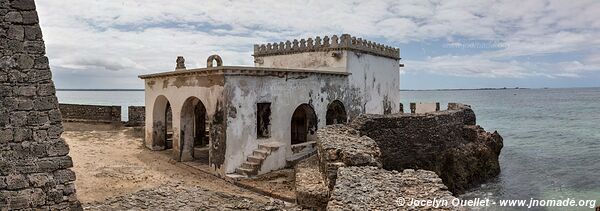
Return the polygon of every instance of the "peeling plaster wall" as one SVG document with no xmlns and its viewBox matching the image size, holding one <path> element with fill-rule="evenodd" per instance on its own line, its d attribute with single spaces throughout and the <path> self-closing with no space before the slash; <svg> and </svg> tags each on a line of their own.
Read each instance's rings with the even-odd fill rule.
<svg viewBox="0 0 600 211">
<path fill-rule="evenodd" d="M 308 52 L 292 54 L 274 55 L 270 56 L 256 57 L 255 64 L 256 67 L 285 68 L 301 69 L 322 70 L 342 72 L 346 72 L 346 57 L 342 56 L 338 58 L 332 56 L 332 53 L 336 52 L 340 53 L 343 51 L 321 51 L 319 52 Z M 262 60 L 262 63 L 256 62 Z"/>
<path fill-rule="evenodd" d="M 311 69 L 351 73 L 349 80 L 350 84 L 349 88 L 356 94 L 352 97 L 353 101 L 360 102 L 361 106 L 358 111 L 354 108 L 347 113 L 351 120 L 360 113 L 381 114 L 398 113 L 400 97 L 399 88 L 399 61 L 394 59 L 354 51 L 344 50 L 339 51 L 308 52 L 257 57 L 257 61 L 262 59 L 262 63 L 255 63 L 256 67 L 290 68 Z M 331 56 L 333 52 L 341 53 L 339 58 Z"/>
<path fill-rule="evenodd" d="M 269 142 L 279 142 L 283 144 L 282 149 L 286 150 L 286 157 L 292 156 L 291 143 L 291 119 L 296 108 L 304 103 L 311 105 L 316 114 L 318 128 L 324 127 L 327 107 L 333 100 L 339 100 L 344 103 L 346 110 L 360 105 L 352 105 L 355 94 L 347 85 L 348 77 L 341 75 L 306 74 L 296 73 L 288 73 L 284 75 L 251 76 L 245 75 L 227 76 L 225 88 L 226 101 L 229 102 L 227 121 L 227 136 L 226 165 L 225 172 L 232 172 L 243 163 L 253 150 L 258 148 L 258 144 Z M 257 103 L 271 102 L 271 137 L 257 139 Z M 284 167 L 285 162 L 280 166 L 263 166 L 262 172 L 268 167 L 272 170 Z"/>
<path fill-rule="evenodd" d="M 360 90 L 363 104 L 362 113 L 377 114 L 399 113 L 399 93 L 399 64 L 398 60 L 350 51 L 346 51 L 344 55 L 347 57 L 347 71 L 352 74 L 349 77 L 349 83 L 351 88 Z M 357 115 L 355 114 L 349 114 L 351 120 Z"/>
<path fill-rule="evenodd" d="M 182 76 L 155 78 L 150 78 L 145 80 L 145 97 L 146 117 L 145 122 L 146 134 L 145 143 L 146 147 L 153 149 L 152 140 L 153 140 L 154 108 L 156 99 L 161 95 L 167 98 L 171 105 L 173 116 L 173 155 L 176 160 L 180 160 L 180 142 L 181 114 L 184 103 L 188 98 L 193 96 L 198 98 L 204 104 L 210 124 L 210 145 L 218 149 L 211 148 L 210 155 L 211 159 L 210 163 L 216 172 L 222 174 L 221 168 L 223 163 L 224 151 L 219 155 L 218 150 L 221 145 L 225 145 L 224 134 L 225 127 L 223 119 L 225 109 L 222 108 L 227 104 L 223 101 L 224 75 L 214 75 L 206 76 L 190 75 L 188 76 Z"/>
</svg>

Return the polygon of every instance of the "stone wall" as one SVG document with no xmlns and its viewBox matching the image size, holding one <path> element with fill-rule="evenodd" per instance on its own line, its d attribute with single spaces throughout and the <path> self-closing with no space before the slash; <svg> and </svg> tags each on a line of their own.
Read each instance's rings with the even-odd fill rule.
<svg viewBox="0 0 600 211">
<path fill-rule="evenodd" d="M 381 155 L 380 149 L 375 141 L 368 137 L 359 135 L 359 132 L 345 125 L 339 124 L 327 126 L 317 132 L 317 150 L 320 161 L 320 169 L 326 181 L 329 188 L 333 190 L 337 176 L 338 168 L 346 166 L 370 166 L 381 167 L 382 165 L 380 157 Z"/>
<path fill-rule="evenodd" d="M 129 106 L 128 109 L 128 119 L 127 126 L 143 126 L 145 123 L 145 107 L 143 106 Z"/>
<path fill-rule="evenodd" d="M 295 184 L 298 204 L 304 207 L 319 210 L 405 210 L 411 207 L 399 205 L 396 200 L 400 197 L 420 199 L 445 199 L 450 201 L 454 198 L 442 181 L 434 172 L 422 170 L 404 170 L 403 172 L 389 171 L 382 168 L 380 148 L 374 140 L 366 136 L 360 136 L 360 132 L 343 124 L 325 126 L 317 132 L 317 148 L 318 154 L 301 162 L 295 167 L 296 179 Z M 440 210 L 458 210 L 453 207 L 441 207 Z M 414 207 L 412 209 L 418 209 L 423 207 Z"/>
<path fill-rule="evenodd" d="M 60 110 L 64 121 L 75 121 L 94 122 L 113 123 L 117 123 L 121 122 L 121 106 L 112 106 L 90 105 L 70 104 L 66 104 L 60 103 Z"/>
<path fill-rule="evenodd" d="M 81 206 L 76 197 L 74 183 L 75 173 L 69 169 L 74 165 L 68 155 L 69 148 L 61 137 L 63 130 L 61 118 L 47 57 L 45 55 L 45 48 L 34 2 L 33 0 L 0 0 L 0 68 L 0 210 L 28 209 L 53 210 L 64 210 L 68 209 L 81 210 Z"/>
<path fill-rule="evenodd" d="M 500 173 L 498 158 L 503 145 L 502 138 L 497 132 L 490 133 L 475 125 L 475 114 L 469 106 L 458 104 L 450 104 L 450 110 L 423 114 L 366 115 L 362 115 L 353 121 L 350 126 L 376 141 L 382 153 L 383 168 L 390 170 L 419 169 L 431 170 L 438 174 L 453 193 L 458 194 L 462 193 L 467 189 L 483 182 L 488 179 Z"/>
<path fill-rule="evenodd" d="M 297 203 L 301 206 L 316 209 L 320 209 L 325 208 L 329 199 L 329 189 L 323 176 L 319 168 L 319 157 L 316 155 L 315 155 L 302 161 L 295 166 L 295 186 Z"/>
</svg>

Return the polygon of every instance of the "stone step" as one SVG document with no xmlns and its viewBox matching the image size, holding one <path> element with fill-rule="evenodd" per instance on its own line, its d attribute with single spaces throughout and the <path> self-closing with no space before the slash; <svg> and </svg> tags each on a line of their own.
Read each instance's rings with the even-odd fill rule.
<svg viewBox="0 0 600 211">
<path fill-rule="evenodd" d="M 317 154 L 316 148 L 315 150 L 302 152 L 300 153 L 294 154 L 289 158 L 286 159 L 286 167 L 290 168 L 296 166 L 296 164 L 297 164 L 303 160 Z"/>
<path fill-rule="evenodd" d="M 250 162 L 247 161 L 243 163 L 241 167 L 243 168 L 250 169 L 259 170 L 260 166 L 260 163 Z"/>
<path fill-rule="evenodd" d="M 265 158 L 260 156 L 257 156 L 251 155 L 247 157 L 247 161 L 257 163 L 261 163 L 263 162 Z"/>
<path fill-rule="evenodd" d="M 259 149 L 264 150 L 271 152 L 279 149 L 279 148 L 281 144 L 277 142 L 269 142 L 267 143 L 259 144 Z"/>
<path fill-rule="evenodd" d="M 257 174 L 257 171 L 253 169 L 246 168 L 240 167 L 241 168 L 236 168 L 235 172 L 239 174 L 240 174 L 248 176 L 252 176 Z"/>
<path fill-rule="evenodd" d="M 254 150 L 253 153 L 254 156 L 259 156 L 263 158 L 263 159 L 267 157 L 270 153 L 269 151 L 260 149 L 256 149 L 258 150 Z"/>
<path fill-rule="evenodd" d="M 237 173 L 229 173 L 231 174 L 226 174 L 226 176 L 233 179 L 237 179 L 248 178 L 247 175 L 245 175 Z"/>
<path fill-rule="evenodd" d="M 253 150 L 252 154 L 248 156 L 245 162 L 238 168 L 236 168 L 235 173 L 248 176 L 253 176 L 257 175 L 260 170 L 265 159 L 274 151 L 278 150 L 282 143 L 274 142 L 269 142 L 267 143 L 263 143 L 258 145 L 258 149 Z"/>
</svg>

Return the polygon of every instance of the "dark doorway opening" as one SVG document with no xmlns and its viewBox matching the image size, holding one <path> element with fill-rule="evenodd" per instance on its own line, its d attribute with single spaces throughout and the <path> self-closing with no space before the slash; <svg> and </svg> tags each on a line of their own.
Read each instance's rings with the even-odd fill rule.
<svg viewBox="0 0 600 211">
<path fill-rule="evenodd" d="M 164 113 L 165 117 L 164 116 L 166 124 L 165 131 L 166 136 L 165 140 L 165 144 L 164 148 L 167 149 L 172 149 L 173 147 L 173 135 L 172 116 L 172 110 L 169 102 L 167 102 L 166 109 Z"/>
<path fill-rule="evenodd" d="M 204 163 L 208 163 L 209 157 L 209 133 L 207 121 L 207 113 L 204 105 L 197 97 L 189 97 L 184 103 L 181 114 L 181 142 L 180 150 L 181 152 L 181 161 L 187 161 L 196 160 Z"/>
<path fill-rule="evenodd" d="M 310 141 L 314 141 L 316 137 L 317 123 L 317 118 L 313 108 L 307 104 L 303 104 L 298 106 L 294 112 L 292 116 L 291 125 L 291 143 L 292 145 L 304 143 Z"/>
</svg>

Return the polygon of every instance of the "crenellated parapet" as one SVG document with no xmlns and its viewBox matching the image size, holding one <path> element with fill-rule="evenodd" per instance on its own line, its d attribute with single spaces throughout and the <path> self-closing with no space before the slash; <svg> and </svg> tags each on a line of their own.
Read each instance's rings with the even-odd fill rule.
<svg viewBox="0 0 600 211">
<path fill-rule="evenodd" d="M 262 45 L 254 44 L 254 52 L 253 56 L 257 57 L 275 55 L 290 54 L 308 52 L 342 50 L 352 50 L 399 60 L 400 58 L 400 49 L 388 46 L 374 42 L 351 36 L 348 34 L 344 34 L 340 36 L 334 35 L 330 37 L 326 36 L 322 38 L 318 36 L 315 38 L 301 39 L 299 40 L 295 39 L 292 41 L 288 40 L 285 42 L 261 44 Z"/>
</svg>

